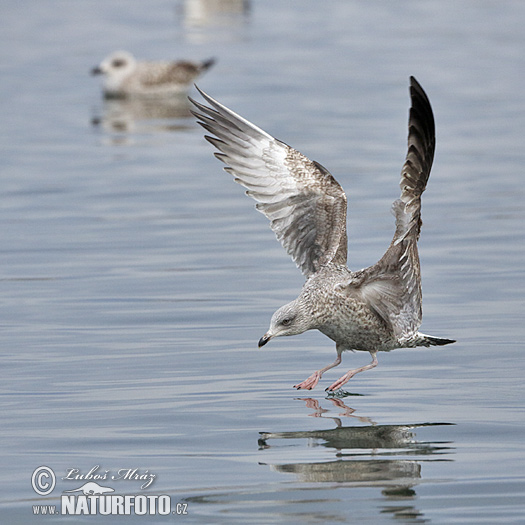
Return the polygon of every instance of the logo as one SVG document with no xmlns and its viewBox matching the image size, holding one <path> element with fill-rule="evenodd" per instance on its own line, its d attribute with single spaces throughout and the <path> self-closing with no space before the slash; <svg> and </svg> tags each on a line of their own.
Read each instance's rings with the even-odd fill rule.
<svg viewBox="0 0 525 525">
<path fill-rule="evenodd" d="M 115 471 L 106 470 L 102 471 L 98 464 L 85 473 L 77 468 L 66 469 L 65 475 L 58 479 L 65 484 L 60 497 L 60 505 L 33 505 L 33 515 L 137 515 L 184 515 L 188 513 L 186 503 L 177 503 L 173 507 L 170 495 L 136 494 L 141 490 L 147 489 L 152 486 L 157 476 L 147 470 L 143 471 L 136 468 L 122 468 Z M 46 466 L 41 466 L 35 469 L 31 477 L 31 482 L 34 492 L 40 496 L 48 496 L 55 490 L 57 483 L 57 476 L 51 468 Z M 132 482 L 131 486 L 123 486 L 122 482 Z M 72 489 L 71 482 L 76 482 Z"/>
<path fill-rule="evenodd" d="M 103 487 L 99 485 L 95 482 L 88 482 L 83 485 L 77 489 L 69 490 L 63 492 L 66 493 L 71 493 L 78 492 L 82 491 L 84 495 L 99 495 L 114 492 L 114 489 L 109 487 Z"/>
<path fill-rule="evenodd" d="M 41 496 L 45 496 L 49 494 L 54 490 L 56 482 L 56 478 L 53 470 L 46 466 L 39 466 L 33 473 L 31 481 L 34 491 Z"/>
</svg>

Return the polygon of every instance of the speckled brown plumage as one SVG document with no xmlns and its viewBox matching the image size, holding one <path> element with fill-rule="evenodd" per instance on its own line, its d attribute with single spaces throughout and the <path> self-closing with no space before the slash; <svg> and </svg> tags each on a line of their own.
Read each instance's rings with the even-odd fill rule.
<svg viewBox="0 0 525 525">
<path fill-rule="evenodd" d="M 146 97 L 164 96 L 176 94 L 185 93 L 190 86 L 200 75 L 214 64 L 215 60 L 211 59 L 196 63 L 187 61 L 165 62 L 138 61 L 129 53 L 125 51 L 117 51 L 104 59 L 100 64 L 92 70 L 93 74 L 104 74 L 104 93 L 107 98 Z"/>
<path fill-rule="evenodd" d="M 298 298 L 274 312 L 269 329 L 259 342 L 261 347 L 274 337 L 298 334 L 310 329 L 317 329 L 336 342 L 337 359 L 297 385 L 298 390 L 314 388 L 324 372 L 340 364 L 342 352 L 346 350 L 368 351 L 373 358 L 370 364 L 349 371 L 327 389 L 331 391 L 338 389 L 357 373 L 375 367 L 377 363 L 376 353 L 402 347 L 444 345 L 455 341 L 421 334 L 418 330 L 422 318 L 420 266 L 417 245 L 421 227 L 421 196 L 426 187 L 432 165 L 435 146 L 434 118 L 428 98 L 415 78 L 410 77 L 411 106 L 409 116 L 408 149 L 400 180 L 401 194 L 392 207 L 396 220 L 396 229 L 391 243 L 384 255 L 376 264 L 356 272 L 347 269 L 346 196 L 340 185 L 326 169 L 244 119 L 201 91 L 203 97 L 209 106 L 193 101 L 200 124 L 212 135 L 205 138 L 217 148 L 216 157 L 228 166 L 224 169 L 235 177 L 235 181 L 247 188 L 247 194 L 257 201 L 256 208 L 268 217 L 275 235 L 307 278 Z"/>
</svg>

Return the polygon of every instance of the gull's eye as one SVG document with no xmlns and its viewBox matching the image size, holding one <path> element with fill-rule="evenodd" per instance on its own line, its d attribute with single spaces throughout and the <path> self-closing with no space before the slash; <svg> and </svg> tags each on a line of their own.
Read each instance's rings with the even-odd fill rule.
<svg viewBox="0 0 525 525">
<path fill-rule="evenodd" d="M 287 318 L 286 318 L 282 320 L 281 324 L 284 326 L 289 326 L 291 324 L 292 320 L 293 319 Z"/>
<path fill-rule="evenodd" d="M 121 59 L 116 59 L 112 61 L 112 66 L 116 68 L 119 68 L 125 66 L 126 62 L 125 60 Z"/>
</svg>

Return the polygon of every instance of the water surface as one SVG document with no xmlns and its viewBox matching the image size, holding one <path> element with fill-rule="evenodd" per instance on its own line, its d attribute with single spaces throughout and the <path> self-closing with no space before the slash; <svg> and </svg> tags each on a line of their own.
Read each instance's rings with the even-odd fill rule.
<svg viewBox="0 0 525 525">
<path fill-rule="evenodd" d="M 42 522 L 50 518 L 32 516 L 33 505 L 58 504 L 62 490 L 77 489 L 81 482 L 62 479 L 71 468 L 155 473 L 155 483 L 143 490 L 135 481 L 113 481 L 113 487 L 125 493 L 165 494 L 188 507 L 187 516 L 151 517 L 147 522 L 230 523 L 522 523 L 525 508 L 524 447 L 523 272 L 525 80 L 525 7 L 520 1 L 360 2 L 230 2 L 221 13 L 219 3 L 158 1 L 139 4 L 124 2 L 4 2 L 1 12 L 2 111 L 0 218 L 0 340 L 2 349 L 0 511 L 6 523 Z M 438 142 L 434 167 L 423 203 L 424 226 L 420 243 L 424 299 L 424 332 L 459 340 L 456 344 L 437 349 L 404 349 L 379 356 L 379 367 L 352 379 L 346 397 L 327 398 L 323 389 L 348 369 L 368 362 L 368 355 L 347 353 L 340 368 L 327 374 L 313 392 L 295 392 L 291 386 L 334 359 L 335 345 L 321 334 L 309 333 L 255 348 L 275 309 L 296 295 L 303 280 L 251 203 L 221 169 L 182 99 L 158 106 L 106 103 L 88 70 L 110 51 L 125 48 L 144 58 L 218 58 L 217 64 L 198 82 L 202 88 L 271 133 L 329 168 L 348 193 L 349 266 L 354 270 L 374 263 L 382 254 L 394 232 L 389 207 L 398 194 L 398 176 L 405 154 L 409 75 L 415 75 L 429 94 L 436 117 Z M 57 488 L 45 498 L 31 489 L 31 474 L 43 464 L 57 473 Z M 63 517 L 70 523 L 121 522 L 120 517 Z"/>
</svg>

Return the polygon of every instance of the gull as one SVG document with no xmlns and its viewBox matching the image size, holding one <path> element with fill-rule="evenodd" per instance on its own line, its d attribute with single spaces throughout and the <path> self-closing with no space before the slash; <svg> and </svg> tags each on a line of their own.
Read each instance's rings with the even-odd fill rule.
<svg viewBox="0 0 525 525">
<path fill-rule="evenodd" d="M 184 93 L 195 79 L 215 63 L 215 59 L 210 59 L 197 63 L 186 61 L 166 62 L 159 62 L 137 61 L 133 55 L 126 51 L 118 51 L 111 54 L 92 70 L 93 75 L 104 74 L 103 90 L 106 98 L 144 97 L 161 96 Z"/>
<path fill-rule="evenodd" d="M 297 298 L 277 310 L 272 316 L 269 329 L 257 344 L 260 348 L 275 337 L 296 335 L 315 328 L 336 342 L 337 357 L 334 362 L 318 370 L 294 388 L 311 390 L 315 387 L 325 372 L 339 365 L 344 350 L 369 352 L 373 360 L 369 364 L 350 370 L 325 390 L 332 392 L 339 389 L 356 374 L 378 366 L 377 353 L 405 347 L 445 345 L 456 341 L 424 334 L 418 331 L 422 318 L 422 300 L 420 266 L 417 244 L 421 228 L 421 197 L 429 177 L 435 150 L 435 129 L 433 113 L 427 95 L 414 77 L 410 77 L 411 104 L 408 127 L 408 148 L 400 179 L 401 195 L 392 205 L 395 222 L 395 232 L 389 247 L 379 261 L 367 268 L 352 272 L 347 266 L 346 195 L 340 185 L 326 168 L 262 130 L 197 88 L 209 107 L 190 99 L 197 109 L 194 113 L 200 123 L 212 136 L 204 136 L 218 151 L 214 155 L 228 166 L 223 169 L 234 176 L 236 182 L 247 188 L 246 194 L 257 201 L 256 209 L 268 217 L 275 235 L 307 279 Z"/>
</svg>

